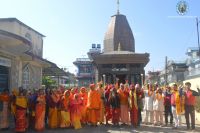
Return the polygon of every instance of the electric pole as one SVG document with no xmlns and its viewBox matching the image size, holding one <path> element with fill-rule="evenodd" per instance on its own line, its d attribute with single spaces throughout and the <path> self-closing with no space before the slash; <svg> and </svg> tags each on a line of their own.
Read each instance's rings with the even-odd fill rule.
<svg viewBox="0 0 200 133">
<path fill-rule="evenodd" d="M 169 84 L 168 83 L 168 79 L 167 66 L 168 68 L 167 64 L 168 60 L 166 55 L 165 60 L 165 85 Z"/>
<path fill-rule="evenodd" d="M 199 35 L 199 27 L 198 29 L 199 22 L 197 17 L 196 19 L 197 31 L 197 35 L 198 43 L 199 55 L 199 59 L 200 57 L 200 48 Z"/>
</svg>

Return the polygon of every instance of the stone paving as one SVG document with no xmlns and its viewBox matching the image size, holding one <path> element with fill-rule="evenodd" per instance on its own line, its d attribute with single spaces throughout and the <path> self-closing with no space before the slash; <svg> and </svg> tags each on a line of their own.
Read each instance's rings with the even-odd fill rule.
<svg viewBox="0 0 200 133">
<path fill-rule="evenodd" d="M 87 126 L 83 128 L 78 130 L 70 129 L 52 129 L 54 130 L 47 129 L 43 132 L 48 133 L 58 133 L 56 132 L 63 133 L 97 133 L 152 133 L 156 132 L 161 133 L 199 133 L 200 131 L 200 125 L 197 125 L 196 129 L 192 131 L 193 130 L 186 130 L 186 128 L 187 127 L 183 126 L 179 129 L 173 130 L 175 129 L 171 129 L 171 127 L 158 127 L 142 125 L 142 126 L 136 129 L 132 128 L 134 127 L 126 126 L 115 127 L 111 126 L 107 126 L 101 125 L 103 126 L 93 127 Z M 14 131 L 15 130 L 11 129 L 8 131 L 0 131 L 0 132 L 7 133 L 13 133 Z M 26 132 L 29 133 L 36 133 L 36 131 L 30 130 Z"/>
<path fill-rule="evenodd" d="M 103 125 L 96 127 L 94 127 L 86 126 L 81 129 L 75 130 L 71 128 L 72 129 L 47 129 L 43 132 L 48 133 L 68 133 L 66 132 L 71 133 L 152 133 L 156 132 L 161 133 L 199 133 L 200 131 L 200 125 L 198 124 L 196 125 L 196 129 L 194 130 L 186 130 L 186 127 L 183 123 L 183 126 L 178 129 L 173 129 L 170 127 L 164 127 L 148 125 L 144 125 L 142 124 L 140 128 L 134 129 L 133 127 L 129 126 L 118 126 L 120 127 L 108 126 Z M 0 131 L 0 132 L 7 133 L 13 133 L 14 131 L 14 129 L 10 129 L 9 131 Z M 28 130 L 27 133 L 36 133 L 36 131 L 30 130 Z"/>
<path fill-rule="evenodd" d="M 76 130 L 72 128 L 68 129 L 45 129 L 44 132 L 47 133 L 155 133 L 153 132 L 160 133 L 200 133 L 200 122 L 198 121 L 196 121 L 196 129 L 194 130 L 188 130 L 186 129 L 185 120 L 184 116 L 182 116 L 182 122 L 183 122 L 182 126 L 178 129 L 171 129 L 173 128 L 169 126 L 167 127 L 163 127 L 150 125 L 146 125 L 142 124 L 141 127 L 139 127 L 136 129 L 130 126 L 120 126 L 118 127 L 110 125 L 111 126 L 100 125 L 97 127 L 85 126 L 81 129 Z M 14 128 L 13 130 L 14 124 L 12 124 L 11 127 L 12 127 L 10 130 L 6 131 L 0 131 L 0 133 L 14 133 Z M 29 130 L 25 133 L 39 133 L 33 130 Z"/>
</svg>

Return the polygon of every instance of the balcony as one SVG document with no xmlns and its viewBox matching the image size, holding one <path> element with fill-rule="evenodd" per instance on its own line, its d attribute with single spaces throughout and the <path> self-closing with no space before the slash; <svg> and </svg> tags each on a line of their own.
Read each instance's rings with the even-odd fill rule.
<svg viewBox="0 0 200 133">
<path fill-rule="evenodd" d="M 0 51 L 7 52 L 18 55 L 24 53 L 29 50 L 30 50 L 31 46 L 31 42 L 25 38 L 20 36 L 7 31 L 1 30 L 0 31 Z"/>
<path fill-rule="evenodd" d="M 89 78 L 94 77 L 94 73 L 79 73 L 75 76 L 78 78 Z"/>
</svg>

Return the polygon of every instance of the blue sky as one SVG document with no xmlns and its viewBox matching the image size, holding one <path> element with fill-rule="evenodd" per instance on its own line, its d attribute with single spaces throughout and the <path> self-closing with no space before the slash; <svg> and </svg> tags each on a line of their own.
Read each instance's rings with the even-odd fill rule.
<svg viewBox="0 0 200 133">
<path fill-rule="evenodd" d="M 84 56 L 91 47 L 91 43 L 98 43 L 103 44 L 104 35 L 107 29 L 110 18 L 112 15 L 116 14 L 116 0 L 0 0 L 1 4 L 0 13 L 1 18 L 15 17 L 46 36 L 44 39 L 44 53 L 43 57 L 57 64 L 58 66 L 67 68 L 74 73 L 76 68 L 72 63 L 76 58 Z M 150 53 L 150 61 L 146 67 L 146 71 L 151 70 L 163 69 L 166 55 L 169 59 L 180 60 L 184 60 L 186 57 L 185 52 L 188 47 L 197 47 L 197 40 L 195 19 L 187 16 L 196 16 L 200 17 L 200 0 L 186 0 L 189 6 L 189 10 L 185 17 L 180 18 L 176 11 L 176 6 L 179 0 L 120 0 L 120 13 L 126 15 L 133 32 L 135 38 L 136 52 L 142 53 L 146 52 Z"/>
</svg>

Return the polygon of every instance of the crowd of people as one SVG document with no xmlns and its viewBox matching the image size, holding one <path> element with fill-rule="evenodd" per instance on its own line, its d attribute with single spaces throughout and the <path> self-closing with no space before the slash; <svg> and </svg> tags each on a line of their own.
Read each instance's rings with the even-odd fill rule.
<svg viewBox="0 0 200 133">
<path fill-rule="evenodd" d="M 79 129 L 87 125 L 94 126 L 103 125 L 101 124 L 118 126 L 125 125 L 130 125 L 135 128 L 139 127 L 142 122 L 142 111 L 144 112 L 145 116 L 143 123 L 148 125 L 151 124 L 155 126 L 166 126 L 170 125 L 176 130 L 181 124 L 181 115 L 185 114 L 187 129 L 195 129 L 195 113 L 194 109 L 195 101 L 195 96 L 200 96 L 200 91 L 195 91 L 191 90 L 191 85 L 188 81 L 184 86 L 178 86 L 174 83 L 172 87 L 166 86 L 163 88 L 157 85 L 149 84 L 142 88 L 139 84 L 133 84 L 129 85 L 128 83 L 117 85 L 112 85 L 112 84 L 103 86 L 101 82 L 96 85 L 91 83 L 88 89 L 84 87 L 68 89 L 61 88 L 30 90 L 26 90 L 20 87 L 19 89 L 13 89 L 11 93 L 6 88 L 0 95 L 0 130 L 7 130 L 9 127 L 9 119 L 12 114 L 15 124 L 15 132 L 24 132 L 28 129 L 33 129 L 37 131 L 44 131 L 46 126 L 51 129 L 60 128 L 70 128 Z M 191 119 L 191 123 L 190 125 L 189 115 Z M 168 121 L 168 116 L 170 117 L 170 121 Z M 165 116 L 165 123 L 163 117 L 163 116 Z"/>
</svg>

